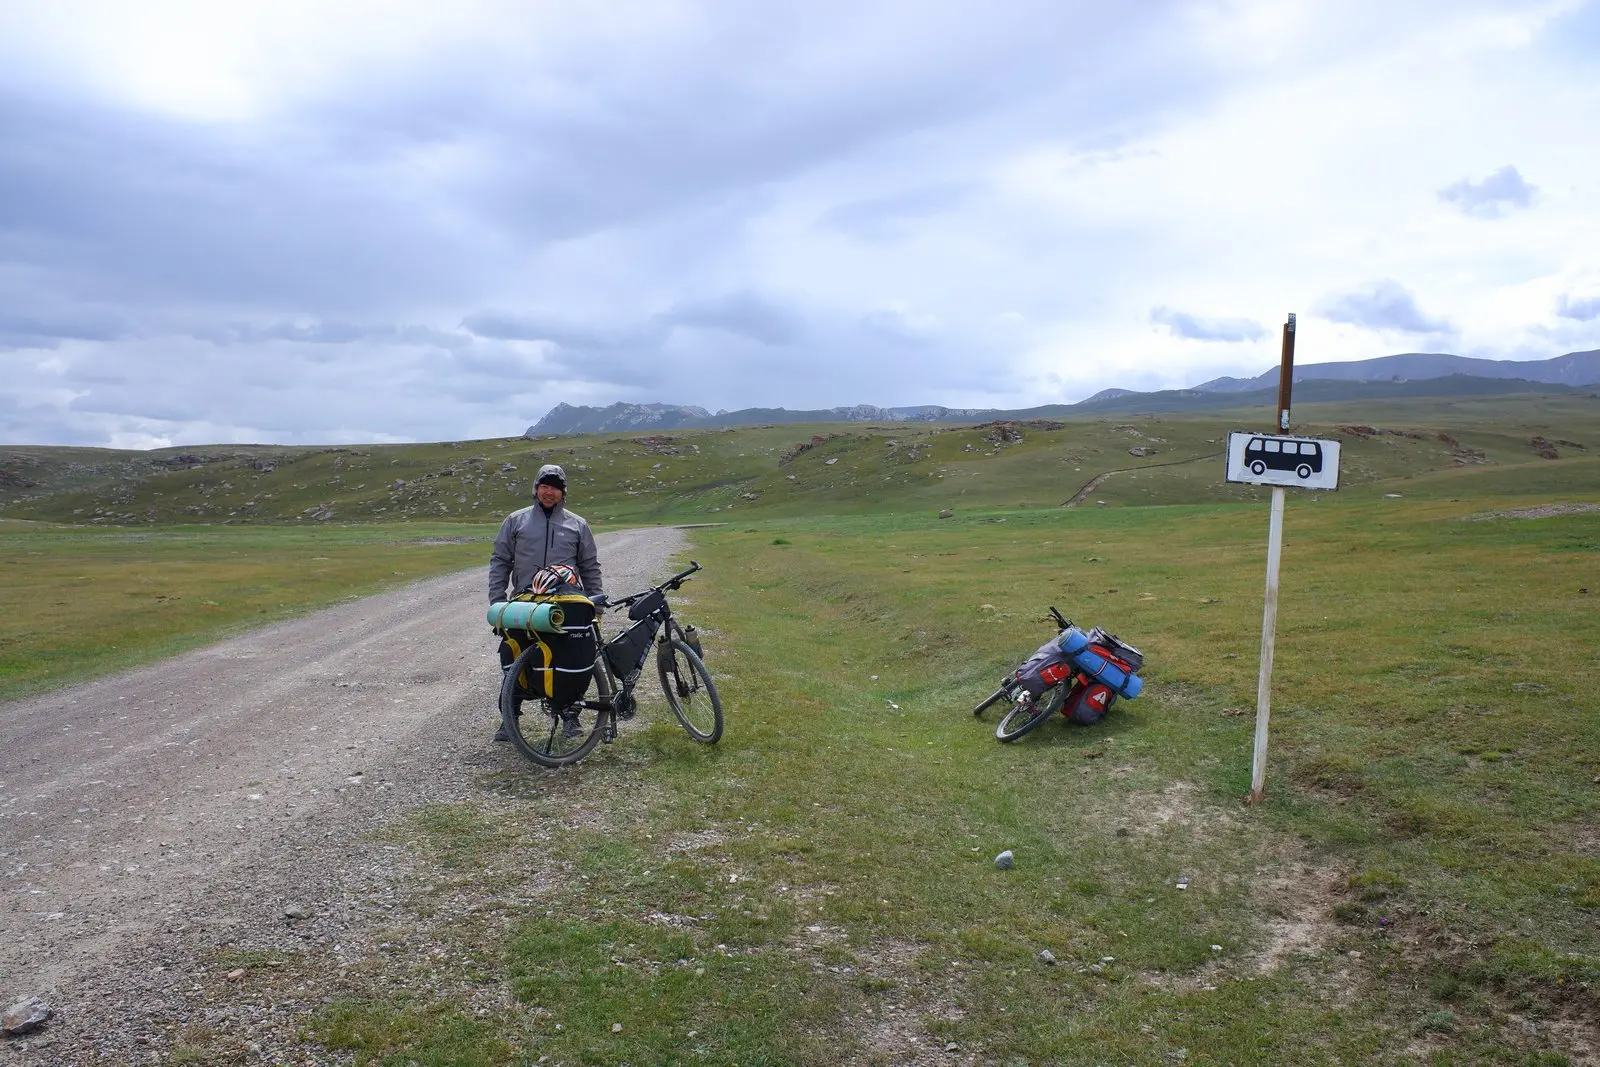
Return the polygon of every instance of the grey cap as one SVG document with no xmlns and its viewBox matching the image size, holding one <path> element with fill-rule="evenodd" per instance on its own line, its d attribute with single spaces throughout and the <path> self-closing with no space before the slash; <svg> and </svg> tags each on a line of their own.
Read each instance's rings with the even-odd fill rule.
<svg viewBox="0 0 1600 1067">
<path fill-rule="evenodd" d="M 535 484 L 535 489 L 540 484 L 548 483 L 553 484 L 564 492 L 566 488 L 566 476 L 562 467 L 555 464 L 545 464 L 540 468 Z"/>
</svg>

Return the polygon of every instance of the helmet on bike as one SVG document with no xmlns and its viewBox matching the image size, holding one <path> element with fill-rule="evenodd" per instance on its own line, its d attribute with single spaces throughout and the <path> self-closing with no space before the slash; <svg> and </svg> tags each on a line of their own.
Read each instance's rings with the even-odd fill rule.
<svg viewBox="0 0 1600 1067">
<path fill-rule="evenodd" d="M 558 564 L 539 570 L 533 577 L 530 590 L 534 595 L 546 595 L 558 592 L 565 586 L 575 586 L 581 589 L 582 583 L 575 569 L 568 564 Z"/>
</svg>

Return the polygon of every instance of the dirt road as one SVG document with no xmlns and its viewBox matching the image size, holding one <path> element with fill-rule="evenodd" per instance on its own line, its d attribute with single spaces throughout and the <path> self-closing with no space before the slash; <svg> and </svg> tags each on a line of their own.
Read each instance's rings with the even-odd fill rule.
<svg viewBox="0 0 1600 1067">
<path fill-rule="evenodd" d="M 0 927 L 0 1008 L 25 995 L 47 998 L 58 1015 L 38 1034 L 4 1043 L 9 1062 L 147 1062 L 181 1022 L 183 995 L 194 990 L 196 960 L 219 945 L 252 943 L 254 930 L 282 937 L 291 910 L 329 917 L 329 887 L 350 880 L 349 866 L 374 831 L 423 803 L 464 799 L 487 770 L 537 774 L 507 746 L 491 744 L 498 671 L 484 616 L 484 570 L 474 570 L 427 581 L 259 631 L 137 671 L 0 707 L 0 864 L 4 872 Z M 608 591 L 621 595 L 663 577 L 686 543 L 680 530 L 650 529 L 606 534 L 599 540 Z M 334 914 L 336 932 L 360 920 Z"/>
</svg>

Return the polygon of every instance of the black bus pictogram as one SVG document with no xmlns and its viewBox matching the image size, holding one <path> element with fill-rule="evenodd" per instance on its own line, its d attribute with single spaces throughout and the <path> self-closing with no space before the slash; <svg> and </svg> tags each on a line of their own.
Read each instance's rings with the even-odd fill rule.
<svg viewBox="0 0 1600 1067">
<path fill-rule="evenodd" d="M 1254 474 L 1261 477 L 1266 470 L 1293 471 L 1301 479 L 1309 478 L 1313 473 L 1321 473 L 1323 466 L 1323 456 L 1321 445 L 1316 441 L 1253 437 L 1247 442 L 1244 452 L 1244 464 Z"/>
</svg>

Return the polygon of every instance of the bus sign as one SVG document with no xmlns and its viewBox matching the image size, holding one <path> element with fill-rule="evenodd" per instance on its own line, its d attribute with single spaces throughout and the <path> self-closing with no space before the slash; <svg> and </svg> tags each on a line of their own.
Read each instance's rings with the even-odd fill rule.
<svg viewBox="0 0 1600 1067">
<path fill-rule="evenodd" d="M 1243 432 L 1229 434 L 1226 482 L 1331 490 L 1337 489 L 1340 445 L 1338 441 Z"/>
</svg>

